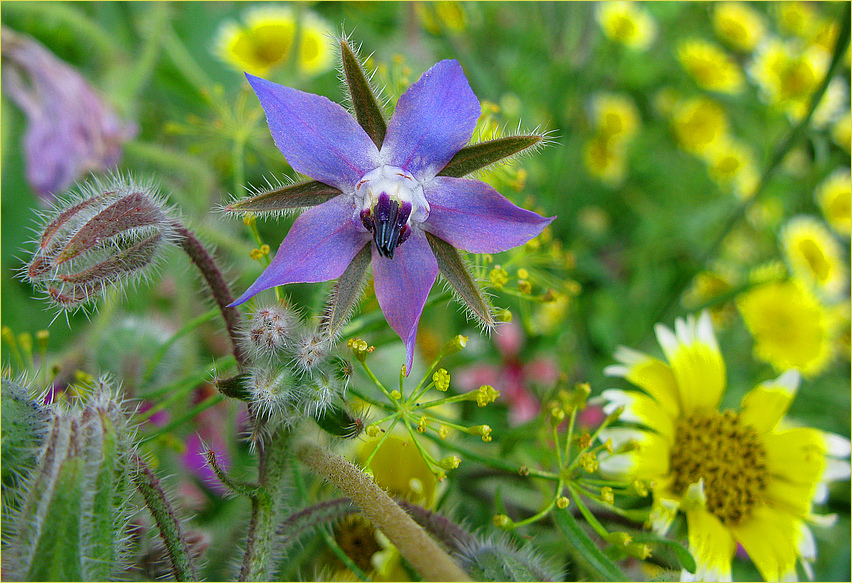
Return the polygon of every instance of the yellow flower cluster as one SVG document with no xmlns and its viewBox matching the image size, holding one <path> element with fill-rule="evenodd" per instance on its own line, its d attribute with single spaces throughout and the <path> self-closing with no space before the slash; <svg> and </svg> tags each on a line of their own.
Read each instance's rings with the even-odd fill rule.
<svg viewBox="0 0 852 583">
<path fill-rule="evenodd" d="M 723 41 L 734 49 L 743 52 L 751 52 L 758 44 L 765 34 L 766 25 L 762 16 L 748 5 L 742 2 L 722 2 L 714 5 L 713 20 L 713 26 L 716 33 Z"/>
<path fill-rule="evenodd" d="M 593 96 L 590 106 L 590 121 L 595 133 L 586 143 L 583 150 L 583 161 L 589 173 L 601 180 L 606 185 L 613 188 L 620 186 L 626 177 L 627 165 L 627 149 L 640 128 L 640 118 L 636 106 L 628 96 L 608 93 L 600 93 Z"/>
<path fill-rule="evenodd" d="M 694 38 L 681 41 L 677 48 L 677 57 L 683 67 L 700 88 L 715 92 L 727 94 L 737 94 L 744 88 L 744 76 L 738 64 L 721 48 L 715 44 L 700 38 Z"/>
<path fill-rule="evenodd" d="M 222 61 L 239 71 L 245 71 L 255 75 L 265 76 L 273 69 L 283 65 L 292 59 L 300 71 L 309 75 L 318 75 L 332 68 L 334 61 L 333 49 L 328 38 L 332 28 L 320 17 L 312 12 L 305 10 L 299 13 L 300 19 L 291 7 L 274 4 L 251 7 L 243 14 L 242 23 L 227 21 L 220 26 L 213 50 Z"/>
</svg>

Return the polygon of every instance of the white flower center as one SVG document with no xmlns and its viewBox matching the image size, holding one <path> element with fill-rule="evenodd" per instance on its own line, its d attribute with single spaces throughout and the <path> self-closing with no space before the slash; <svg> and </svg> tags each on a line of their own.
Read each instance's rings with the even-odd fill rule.
<svg viewBox="0 0 852 583">
<path fill-rule="evenodd" d="M 425 221 L 429 214 L 429 206 L 424 194 L 422 185 L 410 174 L 397 167 L 383 165 L 364 175 L 355 188 L 355 210 L 352 221 L 360 223 L 371 233 L 380 255 L 389 258 L 393 257 L 394 249 L 403 243 L 411 234 L 412 223 L 416 226 Z"/>
</svg>

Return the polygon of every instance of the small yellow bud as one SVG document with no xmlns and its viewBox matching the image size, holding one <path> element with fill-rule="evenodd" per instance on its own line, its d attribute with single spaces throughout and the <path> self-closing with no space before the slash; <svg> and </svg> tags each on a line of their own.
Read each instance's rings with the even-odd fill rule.
<svg viewBox="0 0 852 583">
<path fill-rule="evenodd" d="M 489 280 L 491 284 L 495 287 L 500 288 L 504 286 L 508 281 L 509 277 L 507 272 L 501 266 L 497 265 L 489 272 Z"/>
<path fill-rule="evenodd" d="M 484 407 L 490 403 L 494 402 L 499 396 L 500 392 L 496 390 L 490 385 L 482 385 L 476 392 L 476 400 L 479 407 Z"/>
<path fill-rule="evenodd" d="M 433 374 L 432 378 L 435 388 L 440 391 L 444 392 L 448 390 L 450 382 L 450 375 L 446 369 L 440 368 Z"/>
<path fill-rule="evenodd" d="M 608 438 L 605 443 L 604 445 L 607 452 L 611 454 L 613 453 L 614 449 L 613 443 L 611 438 Z"/>
<path fill-rule="evenodd" d="M 372 346 L 368 346 L 366 342 L 359 338 L 352 338 L 347 342 L 347 346 L 352 350 L 353 354 L 359 361 L 364 362 L 367 354 L 372 353 L 376 347 Z"/>
<path fill-rule="evenodd" d="M 525 280 L 529 278 L 529 273 L 526 269 L 522 268 L 521 268 L 517 270 L 517 277 L 522 280 Z"/>
<path fill-rule="evenodd" d="M 445 470 L 449 470 L 454 469 L 458 467 L 461 461 L 461 459 L 456 456 L 449 456 L 439 461 L 439 466 Z"/>
<path fill-rule="evenodd" d="M 643 481 L 639 480 L 633 480 L 632 487 L 636 494 L 641 497 L 646 497 L 649 493 L 648 487 Z"/>
<path fill-rule="evenodd" d="M 440 482 L 446 479 L 446 473 L 442 470 L 444 469 L 436 469 L 438 470 L 433 470 L 433 474 L 434 474 L 438 482 Z"/>
<path fill-rule="evenodd" d="M 482 255 L 483 262 L 486 263 L 492 263 L 493 261 L 493 256 L 487 253 Z"/>
<path fill-rule="evenodd" d="M 270 252 L 270 246 L 267 244 L 264 244 L 259 247 L 260 252 L 264 255 L 268 255 Z"/>
<path fill-rule="evenodd" d="M 442 425 L 439 429 L 438 433 L 440 438 L 443 440 L 448 436 L 449 432 L 449 428 L 446 426 Z"/>
<path fill-rule="evenodd" d="M 580 283 L 573 280 L 567 280 L 565 283 L 565 287 L 569 294 L 574 295 L 574 296 L 579 295 L 582 290 L 582 287 Z"/>
<path fill-rule="evenodd" d="M 402 393 L 401 395 L 400 391 L 395 389 L 390 394 L 393 399 L 398 400 L 402 398 Z"/>
<path fill-rule="evenodd" d="M 626 545 L 625 545 L 624 549 L 626 553 L 641 560 L 645 560 L 649 558 L 652 554 L 651 548 L 648 544 L 636 543 L 631 543 Z"/>
<path fill-rule="evenodd" d="M 524 280 L 518 280 L 518 288 L 521 293 L 528 295 L 532 293 L 532 286 L 528 281 Z"/>
<path fill-rule="evenodd" d="M 587 473 L 591 473 L 595 472 L 598 468 L 598 462 L 596 456 L 594 452 L 589 452 L 582 455 L 580 459 L 580 463 L 581 465 Z"/>
<path fill-rule="evenodd" d="M 260 260 L 263 256 L 263 252 L 262 254 L 261 250 L 256 248 L 251 251 L 250 254 L 251 259 L 256 260 Z"/>
<path fill-rule="evenodd" d="M 550 424 L 554 427 L 560 425 L 565 418 L 565 411 L 559 407 L 555 407 L 550 410 Z"/>
<path fill-rule="evenodd" d="M 570 504 L 570 500 L 566 497 L 564 496 L 560 496 L 556 501 L 556 505 L 559 509 L 563 509 L 567 508 Z"/>
<path fill-rule="evenodd" d="M 465 348 L 468 338 L 467 336 L 460 335 L 456 335 L 445 345 L 442 351 L 444 355 L 448 355 L 456 353 Z"/>
<path fill-rule="evenodd" d="M 511 519 L 507 516 L 503 514 L 499 514 L 494 516 L 494 524 L 499 528 L 506 528 L 510 527 L 512 523 Z"/>
<path fill-rule="evenodd" d="M 632 543 L 633 538 L 629 533 L 623 532 L 613 532 L 606 535 L 605 539 L 610 543 L 616 546 L 624 548 L 628 544 Z"/>
<path fill-rule="evenodd" d="M 484 442 L 490 442 L 492 429 L 489 425 L 479 425 L 477 426 L 473 426 L 469 428 L 469 432 L 473 435 L 477 435 L 481 436 Z"/>
<path fill-rule="evenodd" d="M 601 494 L 602 500 L 606 503 L 610 505 L 614 505 L 614 494 L 612 488 L 608 486 L 601 487 Z"/>
<path fill-rule="evenodd" d="M 591 435 L 587 432 L 585 432 L 579 437 L 578 442 L 580 450 L 588 448 L 591 444 L 592 440 Z"/>
<path fill-rule="evenodd" d="M 418 425 L 417 430 L 420 434 L 425 432 L 427 427 L 428 419 L 426 416 L 421 416 L 418 422 Z"/>
<path fill-rule="evenodd" d="M 254 214 L 252 213 L 248 213 L 243 217 L 243 221 L 245 225 L 251 227 L 255 225 L 256 223 L 256 218 Z"/>
<path fill-rule="evenodd" d="M 513 317 L 512 313 L 509 309 L 504 309 L 497 312 L 496 319 L 501 322 L 511 322 Z"/>
<path fill-rule="evenodd" d="M 381 430 L 380 429 L 377 425 L 370 425 L 366 427 L 365 432 L 368 436 L 372 438 L 378 436 Z"/>
</svg>

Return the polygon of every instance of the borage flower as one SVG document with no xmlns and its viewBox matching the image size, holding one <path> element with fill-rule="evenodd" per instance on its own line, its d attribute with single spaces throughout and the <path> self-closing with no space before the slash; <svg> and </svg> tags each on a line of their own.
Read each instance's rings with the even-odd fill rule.
<svg viewBox="0 0 852 583">
<path fill-rule="evenodd" d="M 261 291 L 283 284 L 320 282 L 340 278 L 327 317 L 329 334 L 337 330 L 355 301 L 371 256 L 377 300 L 390 325 L 407 346 L 407 371 L 411 369 L 417 327 L 427 296 L 440 270 L 464 302 L 485 325 L 494 325 L 489 306 L 455 248 L 476 253 L 496 253 L 522 244 L 537 236 L 552 219 L 517 207 L 485 183 L 461 177 L 500 159 L 542 142 L 542 135 L 512 136 L 468 146 L 481 108 L 457 60 L 443 60 L 432 67 L 402 95 L 388 124 L 348 40 L 342 38 L 343 68 L 356 118 L 331 100 L 247 75 L 265 111 L 273 139 L 293 169 L 315 180 L 292 185 L 228 205 L 225 210 L 236 212 L 275 212 L 310 206 L 294 223 L 270 265 L 233 305 L 238 305 Z"/>
</svg>

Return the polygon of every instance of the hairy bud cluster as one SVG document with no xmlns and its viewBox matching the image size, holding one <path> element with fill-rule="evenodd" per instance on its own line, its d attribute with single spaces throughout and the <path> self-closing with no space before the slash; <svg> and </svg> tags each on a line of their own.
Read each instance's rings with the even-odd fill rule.
<svg viewBox="0 0 852 583">
<path fill-rule="evenodd" d="M 78 194 L 70 199 L 59 201 L 47 216 L 36 240 L 37 250 L 23 272 L 24 278 L 46 293 L 52 303 L 64 310 L 73 310 L 83 306 L 112 287 L 134 282 L 147 273 L 159 257 L 164 246 L 175 237 L 169 213 L 151 184 L 135 184 L 121 177 L 113 177 L 104 182 L 97 181 L 83 185 Z"/>
</svg>

